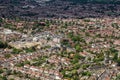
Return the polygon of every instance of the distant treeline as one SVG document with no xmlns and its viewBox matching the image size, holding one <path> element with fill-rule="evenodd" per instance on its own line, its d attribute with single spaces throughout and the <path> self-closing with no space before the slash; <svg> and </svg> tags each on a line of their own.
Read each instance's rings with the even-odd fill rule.
<svg viewBox="0 0 120 80">
<path fill-rule="evenodd" d="M 120 4 L 120 0 L 65 0 L 67 1 L 71 1 L 75 3 L 95 3 L 108 4 L 106 3 L 115 4 Z"/>
</svg>

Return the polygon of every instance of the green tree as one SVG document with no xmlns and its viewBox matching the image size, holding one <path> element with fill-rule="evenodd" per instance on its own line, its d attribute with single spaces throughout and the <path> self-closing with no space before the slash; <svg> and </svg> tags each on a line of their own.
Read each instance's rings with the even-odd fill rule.
<svg viewBox="0 0 120 80">
<path fill-rule="evenodd" d="M 117 61 L 117 65 L 120 66 L 120 57 Z"/>
<path fill-rule="evenodd" d="M 8 47 L 7 43 L 0 41 L 0 48 L 4 48 Z"/>
<path fill-rule="evenodd" d="M 120 74 L 118 75 L 117 76 L 115 80 L 120 80 Z"/>
<path fill-rule="evenodd" d="M 91 76 L 91 72 L 87 71 L 83 72 L 82 71 L 82 76 Z"/>
<path fill-rule="evenodd" d="M 116 61 L 118 60 L 118 53 L 114 53 L 114 55 L 113 60 Z"/>
<path fill-rule="evenodd" d="M 2 17 L 1 19 L 0 17 L 0 23 L 4 22 L 3 21 Z"/>
<path fill-rule="evenodd" d="M 0 69 L 0 74 L 4 72 L 3 69 Z"/>
<path fill-rule="evenodd" d="M 82 52 L 84 50 L 79 46 L 81 45 L 76 45 L 75 48 L 77 52 Z"/>
<path fill-rule="evenodd" d="M 14 54 L 18 54 L 22 51 L 21 50 L 14 48 L 13 47 L 12 53 Z"/>
<path fill-rule="evenodd" d="M 5 54 L 5 56 L 4 54 L 5 58 L 10 58 L 11 56 L 11 54 Z"/>
<path fill-rule="evenodd" d="M 36 51 L 35 47 L 29 47 L 31 48 L 26 48 L 25 50 L 27 53 Z"/>
</svg>

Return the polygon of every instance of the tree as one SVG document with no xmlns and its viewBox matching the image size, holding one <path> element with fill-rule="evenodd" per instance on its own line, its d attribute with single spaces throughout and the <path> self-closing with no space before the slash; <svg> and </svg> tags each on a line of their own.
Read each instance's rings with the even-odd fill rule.
<svg viewBox="0 0 120 80">
<path fill-rule="evenodd" d="M 120 57 L 117 61 L 117 65 L 120 66 Z"/>
<path fill-rule="evenodd" d="M 3 69 L 0 69 L 0 74 L 4 72 Z"/>
<path fill-rule="evenodd" d="M 110 52 L 113 53 L 117 53 L 119 51 L 114 48 L 110 48 Z"/>
<path fill-rule="evenodd" d="M 82 67 L 83 69 L 87 69 L 90 65 L 86 64 L 83 64 Z"/>
<path fill-rule="evenodd" d="M 79 46 L 81 45 L 76 45 L 75 48 L 77 52 L 82 52 L 83 51 L 81 47 Z"/>
<path fill-rule="evenodd" d="M 14 54 L 18 54 L 22 51 L 21 50 L 14 48 L 13 47 L 12 53 Z"/>
<path fill-rule="evenodd" d="M 3 75 L 2 80 L 7 80 L 7 78 L 8 77 L 4 76 Z"/>
<path fill-rule="evenodd" d="M 0 17 L 0 23 L 4 22 L 3 21 L 2 17 L 1 19 Z"/>
<path fill-rule="evenodd" d="M 112 23 L 112 25 L 111 23 L 112 27 L 117 28 L 118 30 L 119 26 L 117 23 Z"/>
<path fill-rule="evenodd" d="M 22 62 L 15 65 L 18 67 L 23 67 L 24 65 L 24 63 Z"/>
<path fill-rule="evenodd" d="M 117 76 L 115 80 L 120 80 L 120 74 L 118 75 Z"/>
<path fill-rule="evenodd" d="M 73 36 L 72 39 L 74 42 L 79 41 L 80 41 L 80 36 Z"/>
<path fill-rule="evenodd" d="M 31 48 L 27 48 L 24 50 L 28 53 L 29 52 L 34 52 L 36 50 L 35 47 L 29 47 Z"/>
<path fill-rule="evenodd" d="M 114 55 L 113 60 L 116 61 L 118 60 L 118 53 L 114 53 Z"/>
<path fill-rule="evenodd" d="M 4 48 L 8 47 L 7 43 L 0 41 L 0 48 Z"/>
<path fill-rule="evenodd" d="M 5 58 L 10 58 L 12 56 L 9 54 L 5 54 L 5 56 L 4 54 Z"/>
<path fill-rule="evenodd" d="M 12 77 L 10 80 L 14 80 Z"/>
<path fill-rule="evenodd" d="M 91 76 L 91 73 L 88 71 L 84 72 L 82 72 L 82 76 Z"/>
</svg>

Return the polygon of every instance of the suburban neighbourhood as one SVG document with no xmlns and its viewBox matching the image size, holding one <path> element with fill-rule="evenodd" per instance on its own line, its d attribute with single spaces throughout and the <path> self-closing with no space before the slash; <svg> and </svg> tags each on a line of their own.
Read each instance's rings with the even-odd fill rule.
<svg viewBox="0 0 120 80">
<path fill-rule="evenodd" d="M 0 0 L 0 80 L 120 80 L 120 0 Z"/>
<path fill-rule="evenodd" d="M 17 20 L 7 19 L 1 18 L 0 23 L 1 24 L 0 31 L 0 68 L 0 78 L 3 80 L 58 80 L 111 80 L 119 80 L 120 78 L 119 68 L 120 64 L 120 19 L 118 18 L 107 18 L 107 17 L 103 19 L 101 18 L 96 18 L 74 19 L 41 19 L 37 21 L 31 21 Z"/>
</svg>

